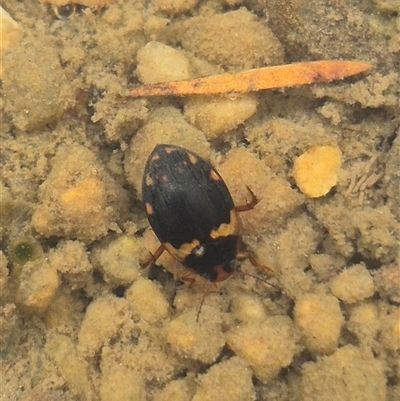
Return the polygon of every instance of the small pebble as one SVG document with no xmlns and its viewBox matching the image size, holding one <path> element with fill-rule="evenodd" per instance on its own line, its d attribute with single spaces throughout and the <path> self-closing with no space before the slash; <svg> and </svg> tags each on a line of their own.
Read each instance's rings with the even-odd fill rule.
<svg viewBox="0 0 400 401">
<path fill-rule="evenodd" d="M 48 308 L 56 293 L 59 287 L 60 283 L 56 269 L 51 266 L 49 262 L 45 260 L 39 259 L 39 260 L 28 262 L 23 266 L 21 274 L 19 278 L 19 282 L 16 294 L 16 300 L 17 304 L 33 313 L 43 313 Z"/>
<path fill-rule="evenodd" d="M 339 148 L 335 146 L 315 146 L 296 159 L 294 163 L 293 175 L 297 185 L 304 194 L 312 198 L 317 198 L 325 195 L 337 184 L 338 178 L 338 173 L 341 166 L 341 152 Z"/>
<path fill-rule="evenodd" d="M 160 391 L 156 393 L 153 400 L 156 401 L 193 401 L 195 382 L 189 379 L 182 379 L 180 380 L 174 380 L 170 382 Z"/>
<path fill-rule="evenodd" d="M 195 395 L 191 401 L 253 401 L 256 399 L 254 387 L 252 381 L 252 372 L 240 358 L 235 357 L 212 366 L 204 376 L 200 377 L 198 387 Z"/>
<path fill-rule="evenodd" d="M 295 190 L 291 188 L 288 182 L 273 175 L 269 168 L 253 153 L 247 149 L 243 148 L 237 148 L 230 151 L 227 155 L 225 160 L 217 169 L 225 181 L 232 195 L 235 205 L 244 205 L 249 198 L 249 194 L 246 185 L 248 185 L 260 201 L 255 208 L 240 215 L 242 223 L 242 234 L 249 234 L 253 237 L 257 235 L 265 235 L 272 226 L 276 226 L 294 211 L 296 207 L 303 203 L 304 197 Z"/>
<path fill-rule="evenodd" d="M 215 310 L 203 305 L 198 323 L 196 322 L 197 314 L 196 310 L 185 312 L 170 322 L 167 327 L 166 332 L 166 338 L 178 355 L 185 358 L 190 358 L 204 363 L 209 364 L 215 361 L 219 355 L 225 343 L 221 325 L 221 316 L 214 314 Z"/>
<path fill-rule="evenodd" d="M 109 361 L 103 358 L 101 365 L 101 370 L 100 399 L 102 401 L 142 401 L 146 400 L 146 393 L 144 384 L 140 374 L 134 370 L 114 361 Z"/>
<path fill-rule="evenodd" d="M 369 272 L 363 264 L 357 264 L 343 271 L 331 281 L 331 293 L 341 300 L 346 303 L 354 303 L 370 297 L 374 294 L 374 282 Z"/>
<path fill-rule="evenodd" d="M 127 300 L 109 295 L 105 295 L 92 302 L 88 307 L 84 318 L 82 322 L 78 336 L 78 349 L 86 356 L 94 356 L 96 352 L 116 334 L 123 323 L 127 318 Z"/>
<path fill-rule="evenodd" d="M 227 345 L 251 367 L 256 377 L 263 383 L 268 383 L 278 376 L 282 368 L 289 366 L 297 349 L 297 337 L 295 333 L 292 321 L 288 317 L 282 316 L 268 317 L 264 322 L 256 322 L 245 323 L 229 330 L 226 334 Z"/>
<path fill-rule="evenodd" d="M 0 352 L 6 351 L 10 349 L 10 342 L 12 342 L 13 338 L 14 331 L 18 328 L 18 317 L 16 305 L 12 303 L 9 303 L 4 305 L 0 306 Z"/>
<path fill-rule="evenodd" d="M 106 241 L 105 243 L 101 242 L 95 245 L 92 250 L 89 258 L 95 267 L 103 272 L 105 281 L 117 285 L 130 285 L 138 278 L 142 270 L 139 264 L 139 259 L 143 252 L 141 241 L 136 237 L 127 235 L 123 235 L 110 242 Z"/>
<path fill-rule="evenodd" d="M 210 154 L 210 145 L 202 132 L 187 122 L 180 111 L 174 107 L 161 107 L 152 112 L 144 125 L 133 138 L 125 154 L 125 171 L 128 180 L 135 188 L 140 195 L 141 189 L 142 177 L 147 157 L 153 150 L 157 144 L 172 144 L 181 146 L 194 152 L 200 156 L 207 159 Z"/>
<path fill-rule="evenodd" d="M 400 350 L 400 310 L 398 308 L 389 314 L 381 318 L 381 331 L 380 338 L 383 344 L 387 349 L 391 351 L 396 352 Z"/>
<path fill-rule="evenodd" d="M 243 7 L 237 10 L 209 15 L 202 15 L 187 19 L 183 24 L 179 40 L 183 48 L 199 57 L 226 68 L 244 69 L 255 68 L 268 65 L 277 65 L 283 63 L 284 52 L 281 44 L 263 20 Z"/>
<path fill-rule="evenodd" d="M 60 374 L 69 390 L 80 400 L 90 401 L 96 399 L 92 381 L 89 374 L 89 365 L 88 363 L 77 350 L 71 339 L 65 335 L 55 334 L 50 332 L 50 333 L 46 339 L 46 354 L 54 361 L 59 373 Z"/>
<path fill-rule="evenodd" d="M 140 81 L 144 84 L 153 84 L 174 81 L 190 79 L 191 75 L 190 64 L 188 60 L 180 51 L 156 41 L 151 41 L 138 51 L 137 56 L 138 63 L 136 73 Z"/>
<path fill-rule="evenodd" d="M 347 328 L 356 335 L 359 340 L 361 344 L 371 347 L 373 344 L 378 332 L 380 323 L 379 318 L 379 313 L 378 309 L 376 305 L 371 303 L 362 303 L 362 304 L 355 306 L 351 312 L 349 320 L 347 324 Z"/>
<path fill-rule="evenodd" d="M 299 327 L 304 342 L 308 350 L 314 354 L 331 354 L 337 349 L 341 330 L 344 321 L 338 299 L 331 295 L 319 294 L 304 294 L 297 299 L 295 304 L 294 317 L 295 324 Z"/>
<path fill-rule="evenodd" d="M 169 316 L 169 305 L 167 300 L 157 283 L 146 279 L 139 279 L 133 283 L 126 293 L 126 298 L 135 316 L 146 321 L 154 323 Z"/>
<path fill-rule="evenodd" d="M 58 120 L 64 111 L 73 101 L 73 86 L 68 82 L 60 62 L 60 57 L 50 39 L 39 41 L 33 35 L 25 38 L 19 46 L 13 47 L 12 51 L 5 52 L 2 56 L 2 66 L 4 78 L 2 89 L 5 102 L 5 111 L 11 116 L 14 126 L 23 131 L 29 131 L 39 129 L 51 122 Z"/>
<path fill-rule="evenodd" d="M 366 349 L 361 349 L 348 345 L 338 349 L 333 355 L 319 359 L 317 362 L 310 362 L 303 365 L 301 382 L 299 387 L 296 381 L 296 386 L 293 390 L 298 394 L 298 399 L 305 401 L 348 401 L 352 400 L 373 401 L 386 401 L 386 385 L 385 368 L 384 364 L 373 356 L 370 350 Z"/>
<path fill-rule="evenodd" d="M 165 13 L 171 16 L 182 14 L 187 12 L 191 10 L 198 4 L 199 0 L 152 0 L 152 4 L 156 9 Z"/>
<path fill-rule="evenodd" d="M 6 300 L 5 299 L 6 294 L 8 294 L 7 284 L 9 279 L 9 271 L 7 267 L 8 263 L 8 260 L 4 253 L 0 249 L 0 302 L 3 303 L 2 301 Z"/>
<path fill-rule="evenodd" d="M 204 132 L 208 140 L 212 140 L 243 123 L 255 113 L 257 108 L 258 103 L 255 97 L 251 95 L 238 95 L 234 96 L 222 96 L 209 98 L 211 96 L 199 96 L 189 97 L 186 102 L 184 114 L 188 121 Z"/>
<path fill-rule="evenodd" d="M 91 277 L 93 271 L 93 267 L 89 261 L 86 246 L 82 243 L 78 241 L 70 241 L 60 241 L 56 248 L 50 252 L 48 256 L 51 263 L 63 276 L 63 277 L 71 286 L 75 290 L 79 288 L 82 288 L 87 284 Z"/>
<path fill-rule="evenodd" d="M 381 297 L 395 303 L 400 304 L 400 270 L 399 265 L 395 263 L 396 264 L 390 265 L 386 265 L 382 266 L 376 273 L 374 277 L 374 283 L 376 288 L 378 292 Z"/>
<path fill-rule="evenodd" d="M 128 204 L 128 198 L 126 192 L 114 181 L 97 160 L 93 152 L 81 145 L 63 146 L 57 153 L 53 160 L 52 170 L 40 188 L 39 198 L 40 202 L 33 215 L 32 224 L 36 231 L 47 237 L 60 236 L 70 239 L 77 239 L 89 243 L 106 235 L 109 229 L 117 230 L 116 222 L 121 214 L 127 212 Z"/>
<path fill-rule="evenodd" d="M 261 321 L 266 320 L 266 315 L 265 308 L 260 298 L 249 295 L 243 294 L 237 294 L 233 300 L 232 311 L 236 319 L 242 322 Z"/>
<path fill-rule="evenodd" d="M 309 262 L 311 267 L 313 271 L 320 281 L 327 281 L 337 275 L 343 265 L 343 261 L 341 261 L 338 257 L 334 257 L 328 254 L 318 253 L 309 255 Z"/>
<path fill-rule="evenodd" d="M 9 13 L 0 6 L 0 79 L 4 78 L 3 77 L 3 67 L 1 62 L 2 56 L 4 52 L 17 46 L 21 41 L 23 37 L 23 31 L 21 26 L 17 22 L 13 20 Z"/>
</svg>

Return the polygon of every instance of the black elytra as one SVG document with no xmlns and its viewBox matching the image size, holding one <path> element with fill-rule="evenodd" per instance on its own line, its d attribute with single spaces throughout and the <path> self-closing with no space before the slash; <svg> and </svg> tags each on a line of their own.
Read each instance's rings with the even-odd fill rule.
<svg viewBox="0 0 400 401">
<path fill-rule="evenodd" d="M 231 195 L 223 179 L 211 164 L 196 154 L 186 149 L 172 145 L 164 144 L 158 144 L 148 158 L 143 175 L 142 188 L 142 198 L 148 219 L 151 226 L 162 245 L 145 266 L 155 262 L 165 249 L 191 272 L 199 275 L 212 282 L 222 281 L 229 277 L 234 271 L 238 252 L 238 248 L 240 223 L 237 215 L 238 211 L 251 209 L 258 201 L 253 194 L 253 203 L 236 209 Z"/>
</svg>

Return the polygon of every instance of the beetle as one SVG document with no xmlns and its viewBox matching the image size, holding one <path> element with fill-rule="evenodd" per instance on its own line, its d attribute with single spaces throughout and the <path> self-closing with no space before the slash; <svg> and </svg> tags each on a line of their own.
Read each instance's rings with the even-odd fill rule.
<svg viewBox="0 0 400 401">
<path fill-rule="evenodd" d="M 158 144 L 150 154 L 145 165 L 142 183 L 142 198 L 148 220 L 161 245 L 147 262 L 142 263 L 142 268 L 154 264 L 165 250 L 191 273 L 198 275 L 211 282 L 221 282 L 234 273 L 237 261 L 249 257 L 253 265 L 254 258 L 239 252 L 240 228 L 239 212 L 253 209 L 260 202 L 248 186 L 247 188 L 252 198 L 243 206 L 235 206 L 227 186 L 221 176 L 210 163 L 195 153 L 181 147 L 168 144 Z"/>
</svg>

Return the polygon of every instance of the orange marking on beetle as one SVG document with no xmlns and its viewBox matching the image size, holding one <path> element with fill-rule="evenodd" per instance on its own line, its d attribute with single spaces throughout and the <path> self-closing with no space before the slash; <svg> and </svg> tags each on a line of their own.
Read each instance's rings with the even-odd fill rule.
<svg viewBox="0 0 400 401">
<path fill-rule="evenodd" d="M 190 243 L 185 243 L 181 245 L 179 249 L 174 248 L 169 242 L 162 244 L 164 245 L 166 250 L 177 260 L 182 263 L 188 255 L 200 248 L 200 242 L 196 239 L 195 239 Z"/>
<path fill-rule="evenodd" d="M 212 239 L 216 239 L 226 237 L 230 235 L 238 235 L 239 231 L 239 222 L 236 210 L 232 209 L 230 212 L 230 222 L 221 224 L 217 229 L 210 232 L 210 236 Z"/>
<path fill-rule="evenodd" d="M 147 215 L 152 215 L 154 212 L 153 208 L 150 203 L 146 203 L 145 206 Z"/>
<path fill-rule="evenodd" d="M 211 169 L 210 172 L 210 179 L 214 181 L 220 181 L 221 179 L 221 178 L 217 173 L 215 170 Z"/>
<path fill-rule="evenodd" d="M 148 186 L 152 186 L 154 183 L 154 181 L 150 175 L 148 175 L 150 174 L 146 175 L 146 185 Z"/>
<path fill-rule="evenodd" d="M 198 161 L 198 160 L 194 155 L 189 153 L 188 155 L 190 163 L 193 165 L 195 165 Z"/>
<path fill-rule="evenodd" d="M 172 152 L 176 151 L 176 149 L 172 147 L 166 147 L 165 150 L 166 153 L 169 154 L 174 153 Z"/>
<path fill-rule="evenodd" d="M 158 153 L 155 153 L 152 158 L 151 161 L 154 162 L 160 159 L 160 157 Z"/>
</svg>

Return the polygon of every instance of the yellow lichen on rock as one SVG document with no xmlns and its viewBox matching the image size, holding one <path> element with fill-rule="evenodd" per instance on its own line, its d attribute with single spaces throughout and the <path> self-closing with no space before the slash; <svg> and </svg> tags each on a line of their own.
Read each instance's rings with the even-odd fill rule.
<svg viewBox="0 0 400 401">
<path fill-rule="evenodd" d="M 304 194 L 312 198 L 317 198 L 325 195 L 337 184 L 338 178 L 338 173 L 341 166 L 341 152 L 339 148 L 335 146 L 314 146 L 295 160 L 293 172 L 293 175 L 297 185 Z"/>
</svg>

